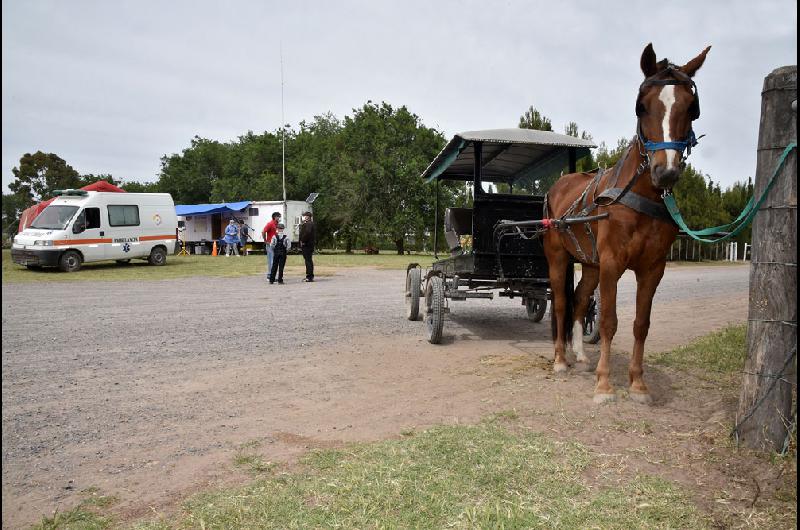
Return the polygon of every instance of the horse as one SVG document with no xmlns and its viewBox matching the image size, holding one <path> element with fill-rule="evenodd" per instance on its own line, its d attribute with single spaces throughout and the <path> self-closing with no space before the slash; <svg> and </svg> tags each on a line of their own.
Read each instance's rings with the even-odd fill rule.
<svg viewBox="0 0 800 530">
<path fill-rule="evenodd" d="M 549 229 L 543 234 L 542 242 L 548 264 L 552 295 L 552 329 L 554 345 L 554 372 L 565 372 L 568 368 L 564 346 L 572 342 L 578 368 L 589 369 L 582 341 L 583 323 L 591 295 L 600 283 L 600 357 L 595 370 L 596 378 L 593 401 L 599 403 L 616 400 L 615 390 L 609 382 L 609 359 L 612 341 L 617 329 L 616 301 L 618 280 L 627 269 L 635 272 L 637 282 L 635 318 L 633 329 L 635 339 L 629 367 L 629 398 L 640 403 L 652 403 L 652 398 L 643 378 L 643 358 L 645 341 L 649 330 L 652 301 L 665 269 L 667 253 L 678 233 L 678 228 L 670 217 L 662 199 L 677 182 L 683 170 L 686 157 L 697 143 L 691 124 L 700 116 L 699 97 L 693 77 L 705 61 L 710 45 L 683 66 L 678 66 L 665 59 L 658 62 L 652 44 L 647 44 L 641 56 L 640 65 L 644 78 L 639 88 L 635 109 L 637 120 L 636 133 L 620 160 L 612 168 L 564 175 L 554 184 L 545 197 L 545 218 L 565 220 L 571 217 L 591 216 L 593 221 L 579 224 L 555 223 L 556 229 Z M 573 269 L 575 261 L 581 263 L 582 271 L 580 282 L 573 292 Z"/>
</svg>

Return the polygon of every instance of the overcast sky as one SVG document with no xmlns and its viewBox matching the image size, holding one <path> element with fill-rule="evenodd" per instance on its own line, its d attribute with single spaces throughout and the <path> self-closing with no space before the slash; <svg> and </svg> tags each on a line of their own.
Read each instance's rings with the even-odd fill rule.
<svg viewBox="0 0 800 530">
<path fill-rule="evenodd" d="M 155 181 L 162 155 L 181 152 L 195 135 L 227 142 L 248 131 L 277 130 L 281 121 L 281 47 L 283 59 L 286 122 L 293 125 L 329 111 L 341 118 L 369 100 L 403 105 L 449 137 L 460 131 L 517 126 L 520 115 L 532 104 L 551 120 L 557 133 L 571 120 L 609 146 L 635 133 L 634 102 L 642 75 L 638 63 L 645 44 L 652 42 L 658 56 L 682 65 L 708 45 L 714 46 L 695 78 L 701 95 L 702 117 L 694 124 L 697 135 L 706 134 L 689 161 L 725 186 L 754 174 L 763 77 L 777 67 L 797 63 L 797 13 L 795 0 L 627 2 L 565 1 L 283 1 L 86 1 L 2 0 L 2 181 L 4 193 L 22 154 L 39 150 L 58 154 L 82 174 L 108 173 L 121 180 Z"/>
</svg>

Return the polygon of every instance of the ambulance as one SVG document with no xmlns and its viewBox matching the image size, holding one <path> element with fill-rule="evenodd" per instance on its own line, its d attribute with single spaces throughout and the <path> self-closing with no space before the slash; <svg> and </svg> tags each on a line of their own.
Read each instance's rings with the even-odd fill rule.
<svg viewBox="0 0 800 530">
<path fill-rule="evenodd" d="M 151 265 L 165 265 L 168 254 L 174 253 L 177 240 L 177 218 L 171 194 L 159 193 L 113 193 L 69 189 L 56 191 L 56 199 L 39 214 L 27 228 L 15 236 L 11 250 L 12 262 L 34 269 L 53 265 L 68 273 L 78 271 L 84 263 L 111 260 L 127 264 L 133 259 L 147 260 Z"/>
</svg>

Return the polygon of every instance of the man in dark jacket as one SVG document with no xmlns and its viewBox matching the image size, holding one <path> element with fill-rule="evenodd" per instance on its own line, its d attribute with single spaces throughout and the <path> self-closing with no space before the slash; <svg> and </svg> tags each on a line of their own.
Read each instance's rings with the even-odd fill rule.
<svg viewBox="0 0 800 530">
<path fill-rule="evenodd" d="M 306 268 L 306 278 L 302 281 L 307 282 L 314 282 L 314 267 L 312 258 L 315 245 L 315 229 L 311 211 L 307 211 L 302 214 L 302 221 L 299 228 L 299 242 L 304 259 Z"/>
</svg>

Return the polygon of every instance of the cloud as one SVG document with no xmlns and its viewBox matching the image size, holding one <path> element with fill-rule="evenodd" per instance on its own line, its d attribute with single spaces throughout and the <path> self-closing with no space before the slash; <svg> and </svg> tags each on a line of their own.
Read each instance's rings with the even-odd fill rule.
<svg viewBox="0 0 800 530">
<path fill-rule="evenodd" d="M 697 134 L 708 134 L 692 155 L 692 164 L 726 185 L 754 174 L 762 79 L 775 67 L 796 63 L 796 4 L 784 0 L 755 3 L 736 1 L 648 3 L 456 2 L 255 2 L 146 2 L 8 2 L 3 4 L 2 182 L 5 189 L 22 154 L 39 150 L 55 152 L 82 173 L 108 173 L 127 180 L 152 180 L 157 177 L 161 156 L 183 150 L 194 135 L 227 141 L 249 131 L 275 130 L 281 123 L 281 49 L 283 58 L 286 121 L 294 124 L 329 111 L 341 118 L 370 99 L 405 106 L 448 135 L 464 130 L 514 126 L 530 104 L 551 118 L 557 131 L 570 121 L 611 145 L 635 132 L 633 105 L 640 78 L 639 57 L 645 44 L 652 41 L 659 56 L 683 63 L 709 44 L 714 47 L 696 79 L 702 96 L 702 117 L 696 124 Z"/>
</svg>

